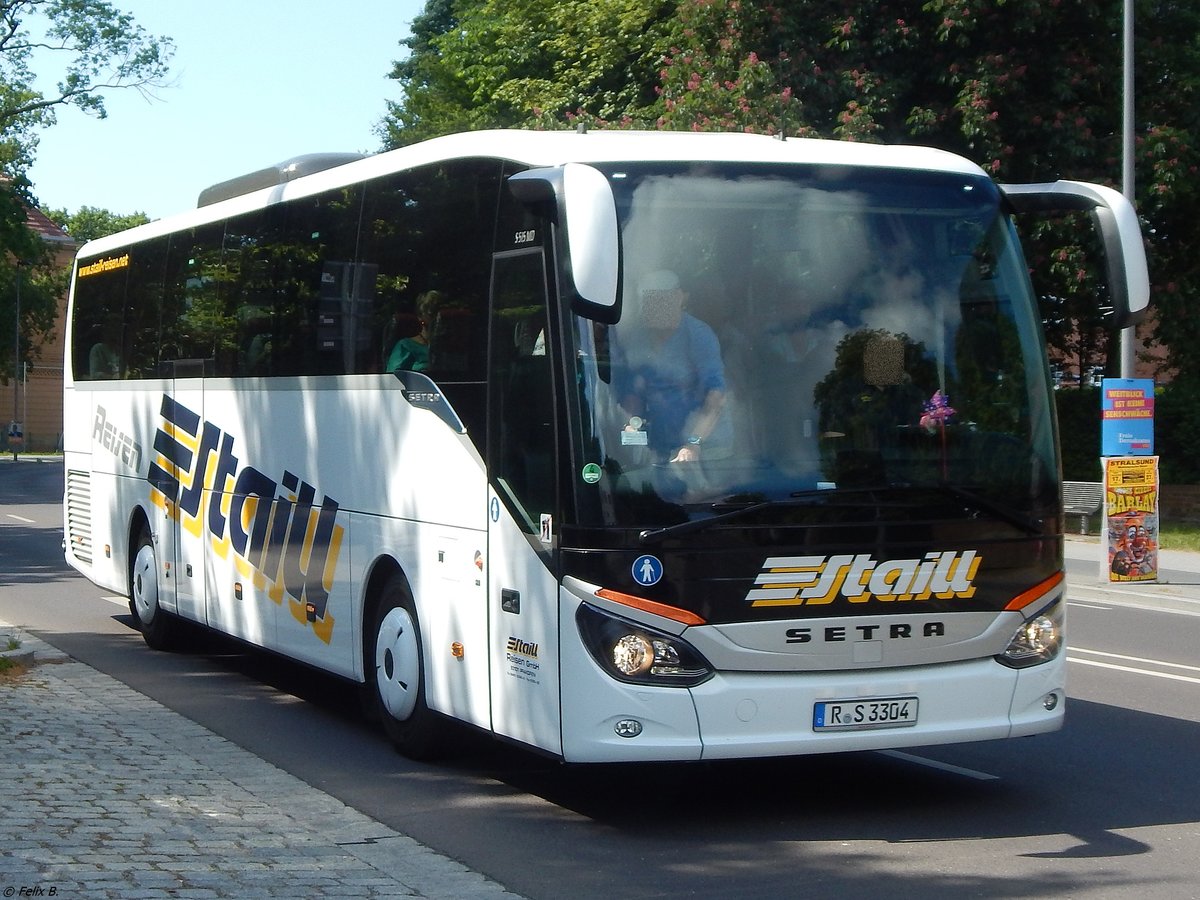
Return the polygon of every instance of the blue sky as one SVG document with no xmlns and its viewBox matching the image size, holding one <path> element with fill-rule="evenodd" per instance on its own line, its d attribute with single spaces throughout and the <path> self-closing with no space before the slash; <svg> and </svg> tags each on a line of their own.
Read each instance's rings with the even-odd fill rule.
<svg viewBox="0 0 1200 900">
<path fill-rule="evenodd" d="M 114 0 L 114 5 L 128 13 L 151 34 L 171 36 L 177 46 L 172 68 L 173 86 L 159 90 L 150 102 L 131 89 L 106 93 L 107 118 L 100 121 L 73 108 L 59 109 L 57 125 L 43 131 L 31 175 L 35 195 L 44 207 L 75 210 L 85 205 L 124 214 L 140 211 L 155 219 L 194 207 L 198 193 L 208 185 L 306 153 L 333 151 L 375 152 L 381 147 L 374 129 L 386 112 L 386 101 L 402 99 L 398 84 L 386 76 L 407 50 L 399 45 L 425 0 L 344 0 L 332 3 L 309 0 Z"/>
</svg>

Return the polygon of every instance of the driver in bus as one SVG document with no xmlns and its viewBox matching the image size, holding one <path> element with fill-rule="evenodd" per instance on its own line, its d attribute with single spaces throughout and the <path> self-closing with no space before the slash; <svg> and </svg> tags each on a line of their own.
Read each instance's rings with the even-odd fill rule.
<svg viewBox="0 0 1200 900">
<path fill-rule="evenodd" d="M 644 276 L 637 285 L 640 307 L 632 318 L 619 324 L 613 353 L 614 379 L 618 397 L 627 416 L 621 440 L 623 445 L 647 445 L 658 462 L 683 463 L 727 456 L 733 435 L 726 405 L 726 385 L 719 342 L 711 327 L 683 310 L 687 296 L 676 273 L 663 269 Z"/>
</svg>

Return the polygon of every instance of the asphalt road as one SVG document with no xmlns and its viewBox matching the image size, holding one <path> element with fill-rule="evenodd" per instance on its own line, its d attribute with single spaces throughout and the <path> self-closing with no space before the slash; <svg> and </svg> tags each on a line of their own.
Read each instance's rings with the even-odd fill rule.
<svg viewBox="0 0 1200 900">
<path fill-rule="evenodd" d="M 1200 615 L 1083 601 L 1070 604 L 1071 692 L 1066 729 L 1056 735 L 892 753 L 871 753 L 699 765 L 565 766 L 464 732 L 451 759 L 435 766 L 401 758 L 359 714 L 354 690 L 335 680 L 213 637 L 189 654 L 155 654 L 132 628 L 124 598 L 110 598 L 65 566 L 61 554 L 60 463 L 0 463 L 0 620 L 27 627 L 56 646 L 372 816 L 532 898 L 695 897 L 977 897 L 1200 898 L 1200 659 Z"/>
</svg>

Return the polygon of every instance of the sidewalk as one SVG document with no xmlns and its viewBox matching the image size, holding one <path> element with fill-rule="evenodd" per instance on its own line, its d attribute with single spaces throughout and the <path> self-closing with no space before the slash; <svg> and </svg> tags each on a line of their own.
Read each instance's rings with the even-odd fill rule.
<svg viewBox="0 0 1200 900">
<path fill-rule="evenodd" d="M 0 654 L 23 657 L 33 668 L 16 679 L 0 675 L 0 796 L 5 797 L 0 823 L 0 893 L 3 897 L 174 898 L 368 897 L 517 898 L 497 883 L 379 823 L 109 677 L 75 661 L 36 638 L 0 622 Z M 20 639 L 20 649 L 7 651 L 10 634 Z"/>
<path fill-rule="evenodd" d="M 1157 582 L 1110 583 L 1104 563 L 1105 553 L 1098 538 L 1068 535 L 1064 543 L 1069 599 L 1131 606 L 1156 607 L 1178 612 L 1200 615 L 1200 553 L 1167 549 L 1159 551 L 1158 567 L 1159 577 Z"/>
</svg>

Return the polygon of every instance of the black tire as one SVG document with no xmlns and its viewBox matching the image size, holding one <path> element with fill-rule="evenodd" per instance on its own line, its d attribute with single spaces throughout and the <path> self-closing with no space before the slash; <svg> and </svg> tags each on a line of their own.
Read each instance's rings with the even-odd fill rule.
<svg viewBox="0 0 1200 900">
<path fill-rule="evenodd" d="M 161 586 L 157 554 L 149 533 L 143 529 L 134 544 L 131 556 L 129 585 L 130 609 L 147 645 L 156 650 L 173 650 L 178 648 L 180 641 L 180 623 L 172 614 L 161 608 L 159 603 Z"/>
<path fill-rule="evenodd" d="M 428 760 L 440 756 L 444 749 L 445 720 L 427 708 L 425 696 L 425 668 L 419 627 L 415 611 L 403 576 L 396 574 L 384 585 L 365 637 L 366 688 L 375 713 L 388 737 L 400 753 L 413 760 Z"/>
</svg>

